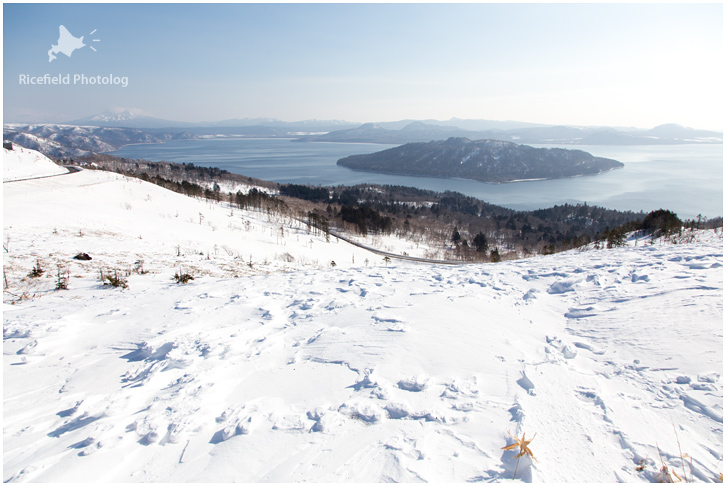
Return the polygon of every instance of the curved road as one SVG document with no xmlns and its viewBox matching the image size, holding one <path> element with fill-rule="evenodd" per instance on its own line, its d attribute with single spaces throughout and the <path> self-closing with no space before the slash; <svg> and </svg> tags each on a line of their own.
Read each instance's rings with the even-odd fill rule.
<svg viewBox="0 0 726 486">
<path fill-rule="evenodd" d="M 69 171 L 62 174 L 57 174 L 45 176 L 31 177 L 22 179 L 3 181 L 3 183 L 9 183 L 25 181 L 40 179 L 62 176 L 82 171 L 84 169 L 74 166 L 61 166 Z"/>
<path fill-rule="evenodd" d="M 485 262 L 468 262 L 462 261 L 442 260 L 428 259 L 395 254 L 394 253 L 386 252 L 364 245 L 345 237 L 331 231 L 329 231 L 330 235 L 340 239 L 348 243 L 376 254 L 402 260 L 411 261 L 421 263 L 452 265 L 471 265 Z"/>
</svg>

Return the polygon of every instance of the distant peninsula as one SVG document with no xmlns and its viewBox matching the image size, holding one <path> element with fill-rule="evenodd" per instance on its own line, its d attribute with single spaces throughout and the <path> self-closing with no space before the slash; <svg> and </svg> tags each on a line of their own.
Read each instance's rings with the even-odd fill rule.
<svg viewBox="0 0 726 486">
<path fill-rule="evenodd" d="M 349 156 L 339 160 L 336 164 L 356 170 L 401 175 L 470 179 L 488 183 L 501 183 L 527 180 L 564 178 L 601 173 L 625 166 L 620 162 L 606 158 L 596 157 L 585 151 L 555 148 L 538 148 L 507 142 L 488 139 L 473 141 L 466 138 L 452 137 L 444 141 L 434 141 L 426 143 L 412 143 L 370 154 Z"/>
</svg>

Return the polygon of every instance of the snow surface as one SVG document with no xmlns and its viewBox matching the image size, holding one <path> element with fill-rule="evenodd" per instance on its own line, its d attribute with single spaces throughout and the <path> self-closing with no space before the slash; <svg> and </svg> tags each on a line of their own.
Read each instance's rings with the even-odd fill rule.
<svg viewBox="0 0 726 486">
<path fill-rule="evenodd" d="M 68 170 L 59 166 L 45 156 L 38 152 L 14 144 L 13 150 L 3 149 L 3 182 L 63 174 L 67 173 Z"/>
<path fill-rule="evenodd" d="M 537 462 L 522 457 L 516 479 L 527 481 L 653 481 L 664 462 L 681 476 L 681 452 L 692 457 L 695 480 L 714 481 L 723 469 L 723 233 L 701 232 L 693 244 L 662 244 L 561 254 L 496 264 L 440 266 L 395 261 L 386 267 L 381 258 L 344 242 L 308 234 L 304 225 L 271 215 L 238 210 L 181 196 L 147 183 L 106 172 L 84 171 L 70 175 L 4 184 L 4 270 L 8 281 L 3 310 L 3 480 L 69 482 L 270 482 L 499 481 L 513 477 L 516 452 L 500 449 L 525 432 Z M 133 270 L 141 259 L 146 273 L 130 273 L 126 291 L 100 284 L 99 269 Z M 54 290 L 59 265 L 71 272 L 69 290 Z M 180 269 L 196 276 L 188 285 L 175 284 L 171 277 Z M 38 262 L 46 272 L 36 279 L 26 276 Z M 79 251 L 93 256 L 91 262 L 71 259 Z"/>
</svg>

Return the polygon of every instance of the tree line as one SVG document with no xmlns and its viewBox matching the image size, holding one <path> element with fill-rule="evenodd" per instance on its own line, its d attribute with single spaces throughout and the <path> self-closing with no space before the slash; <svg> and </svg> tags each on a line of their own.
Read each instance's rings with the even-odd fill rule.
<svg viewBox="0 0 726 486">
<path fill-rule="evenodd" d="M 624 244 L 624 235 L 634 230 L 669 236 L 684 226 L 695 228 L 722 226 L 722 217 L 709 220 L 700 216 L 697 220 L 682 222 L 674 213 L 663 209 L 649 213 L 613 210 L 584 204 L 566 204 L 533 211 L 518 211 L 498 206 L 452 191 L 438 192 L 402 186 L 365 184 L 354 186 L 323 187 L 294 184 L 278 184 L 250 178 L 218 169 L 166 162 L 147 162 L 104 155 L 95 157 L 94 162 L 102 167 L 139 178 L 191 197 L 228 202 L 242 209 L 253 209 L 289 215 L 300 215 L 310 226 L 327 234 L 334 227 L 367 235 L 371 234 L 394 235 L 441 249 L 441 257 L 475 261 L 490 261 L 514 255 L 549 254 L 591 244 L 614 247 Z M 247 192 L 223 193 L 219 184 L 224 182 L 241 183 L 252 186 Z"/>
</svg>

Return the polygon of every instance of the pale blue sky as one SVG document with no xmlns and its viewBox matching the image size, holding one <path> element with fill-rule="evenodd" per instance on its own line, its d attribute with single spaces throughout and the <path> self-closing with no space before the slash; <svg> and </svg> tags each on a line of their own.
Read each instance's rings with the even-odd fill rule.
<svg viewBox="0 0 726 486">
<path fill-rule="evenodd" d="M 183 121 L 209 121 L 241 117 L 272 117 L 290 121 L 315 118 L 364 122 L 418 118 L 476 118 L 587 125 L 620 125 L 646 127 L 673 122 L 700 128 L 723 129 L 724 103 L 723 6 L 716 4 L 139 4 L 4 4 L 4 121 L 64 121 L 116 108 L 140 109 L 150 116 Z M 47 73 L 127 76 L 130 86 L 20 86 L 19 74 L 42 75 Z M 95 53 L 86 47 L 49 63 L 47 52 L 57 41 L 59 25 L 64 25 L 75 37 L 98 38 Z"/>
</svg>

